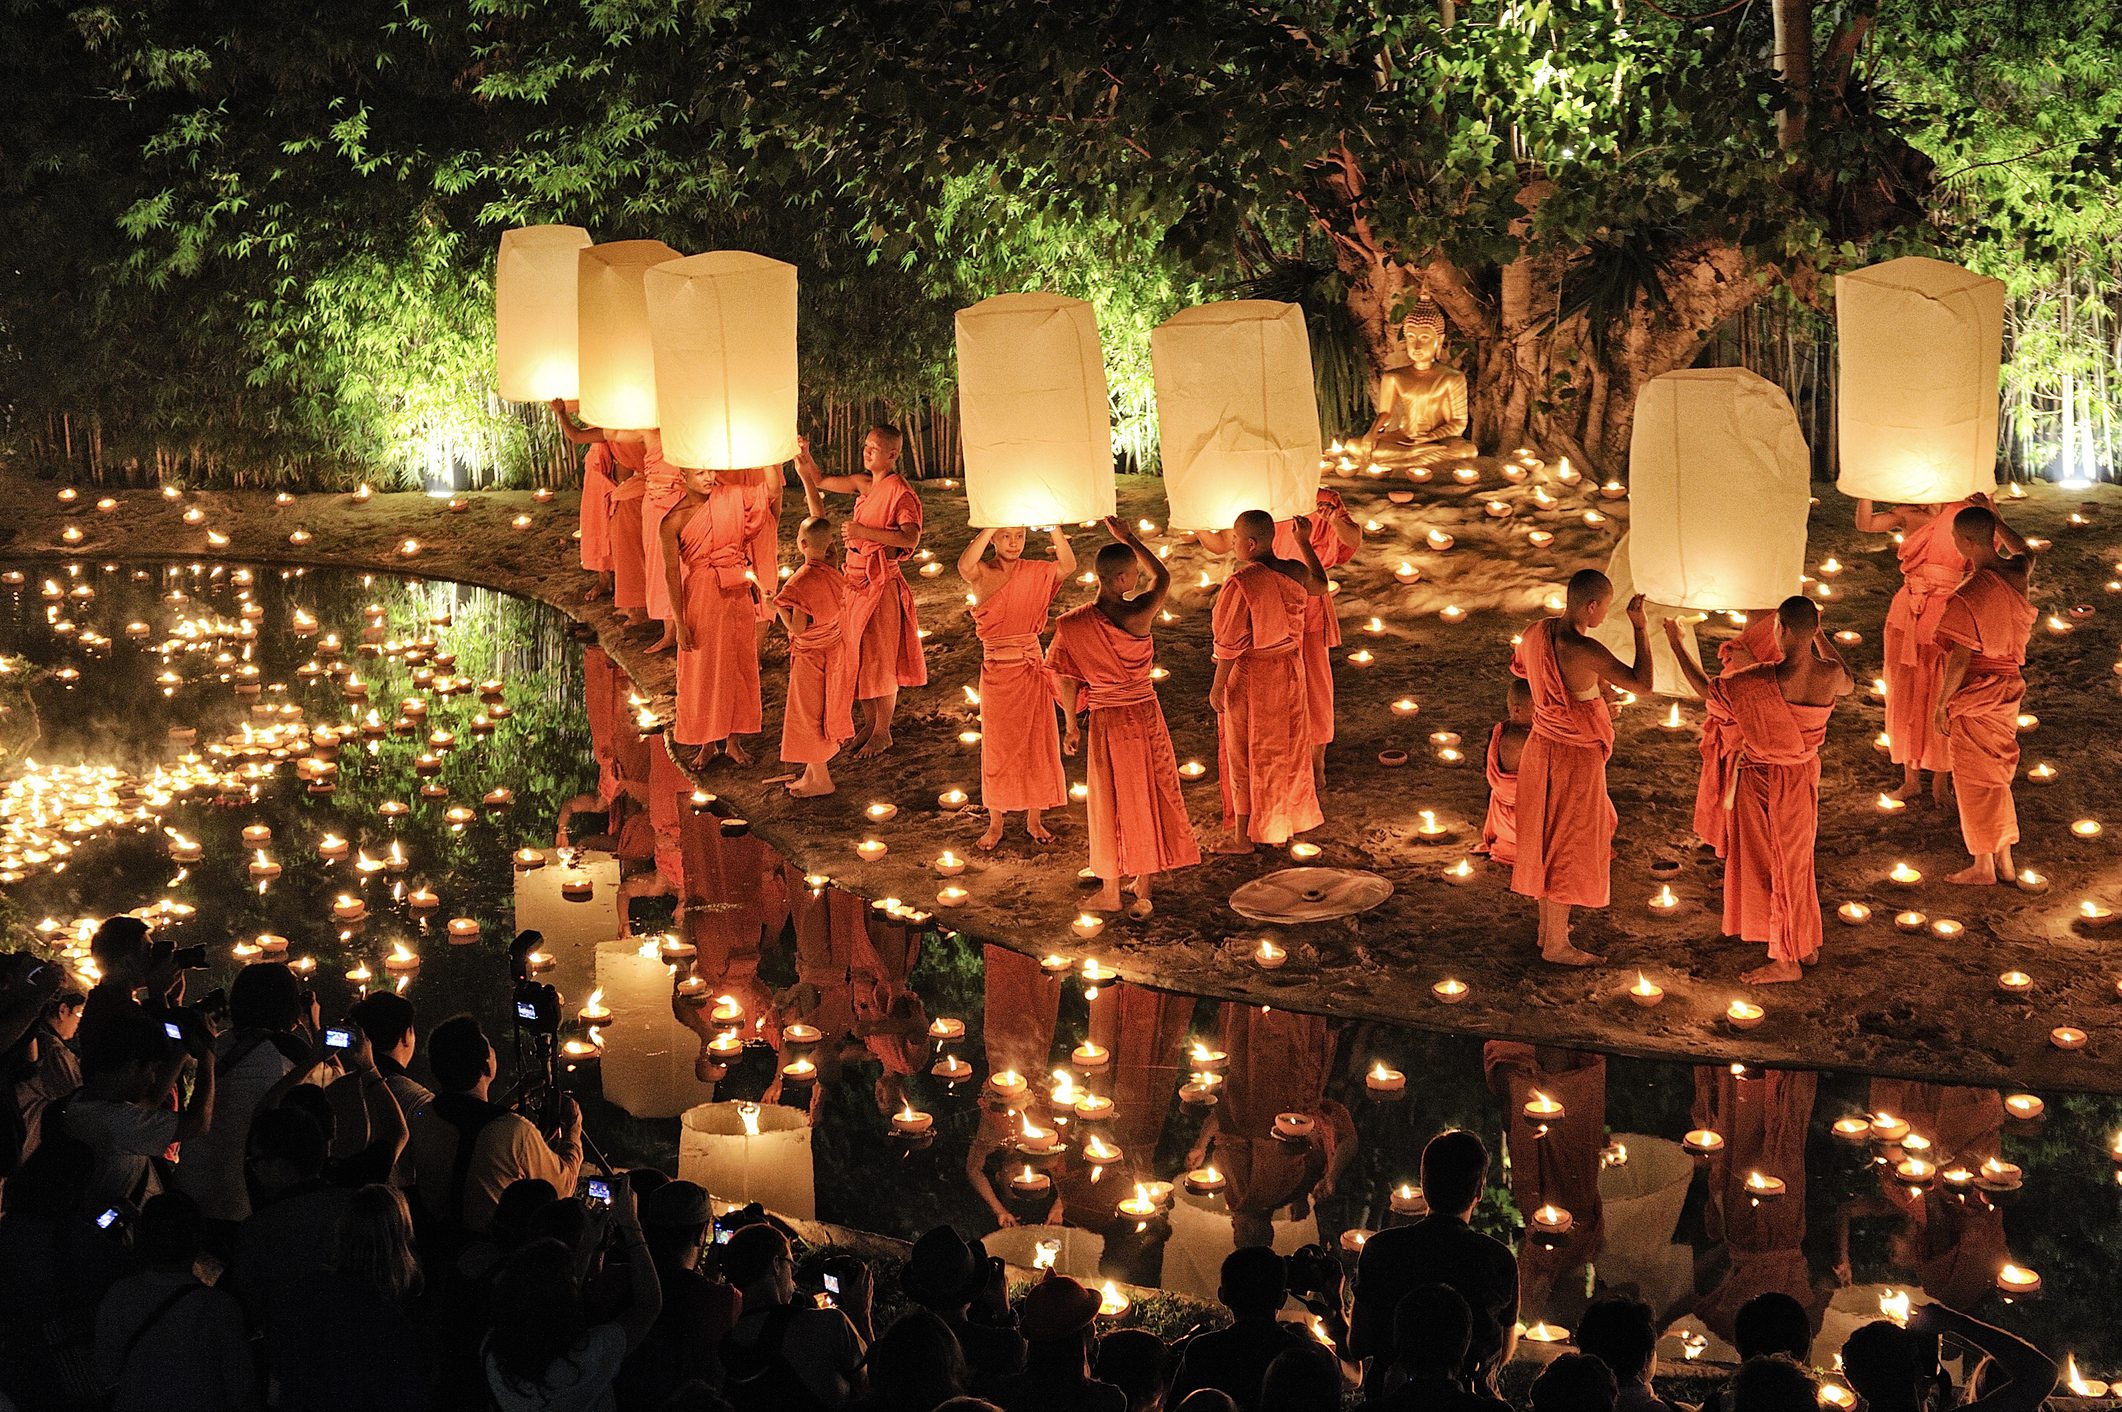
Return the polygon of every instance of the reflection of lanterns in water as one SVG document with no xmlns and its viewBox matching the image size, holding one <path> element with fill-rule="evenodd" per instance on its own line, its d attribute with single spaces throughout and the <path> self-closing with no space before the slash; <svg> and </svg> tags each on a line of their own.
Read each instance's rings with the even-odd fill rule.
<svg viewBox="0 0 2122 1412">
<path fill-rule="evenodd" d="M 1911 1297 L 1907 1291 L 1889 1289 L 1878 1297 L 1879 1315 L 1901 1327 L 1906 1327 L 1911 1309 Z"/>
</svg>

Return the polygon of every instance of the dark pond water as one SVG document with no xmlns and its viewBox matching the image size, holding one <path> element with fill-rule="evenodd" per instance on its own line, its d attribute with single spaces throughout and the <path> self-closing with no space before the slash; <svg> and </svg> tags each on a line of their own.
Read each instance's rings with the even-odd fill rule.
<svg viewBox="0 0 2122 1412">
<path fill-rule="evenodd" d="M 239 944 L 276 936 L 313 971 L 328 1018 L 368 986 L 398 985 L 428 1023 L 469 1009 L 511 1054 L 510 938 L 536 926 L 578 1050 L 590 1037 L 578 1015 L 600 990 L 602 1057 L 568 1068 L 608 1158 L 706 1173 L 717 1197 L 754 1196 L 831 1222 L 908 1237 L 943 1219 L 977 1231 L 1021 1221 L 993 1244 L 1022 1262 L 1056 1239 L 1062 1266 L 1211 1296 L 1236 1212 L 1286 1250 L 1314 1238 L 1337 1250 L 1398 1219 L 1425 1140 L 1448 1125 L 1480 1132 L 1500 1159 L 1480 1222 L 1523 1248 L 1526 1318 L 1569 1327 L 1593 1287 L 1634 1288 L 1670 1319 L 1669 1356 L 1719 1352 L 1739 1303 L 1781 1288 L 1820 1310 L 1824 1357 L 1893 1290 L 1947 1300 L 2019 1329 L 2098 1376 L 2122 1369 L 2117 1142 L 2122 1099 L 2032 1095 L 1820 1073 L 1658 1063 L 1449 1037 L 1097 983 L 1085 950 L 1055 969 L 952 933 L 937 917 L 863 902 L 793 868 L 692 789 L 636 722 L 625 679 L 542 606 L 447 583 L 185 563 L 149 567 L 21 565 L 0 588 L 1 914 L 13 945 L 64 950 L 84 918 L 148 908 L 214 963 L 197 990 L 228 981 Z M 343 733 L 328 794 L 312 783 L 318 726 Z M 1996 1286 L 2005 1263 L 2039 1273 L 2040 1297 L 2007 1301 Z M 665 953 L 678 957 L 702 1004 L 673 1004 Z M 1019 1074 L 1030 1107 L 994 1102 L 989 1076 Z M 1224 1180 L 1220 1195 L 1188 1194 L 1181 1174 L 1206 1164 Z M 1158 1180 L 1182 1189 L 1130 1215 L 1118 1205 Z M 1722 1141 L 1705 1159 L 1680 1144 L 1703 1128 Z M 1274 1136 L 1282 1114 L 1303 1115 L 1301 1141 Z M 342 896 L 364 904 L 359 926 L 332 916 Z M 1378 1092 L 1379 1065 L 1405 1076 L 1398 1093 Z M 1555 1234 L 1526 1239 L 1526 1221 L 1543 1215 Z M 254 879 L 260 848 L 279 873 Z M 1091 1103 L 1055 1102 L 1064 1082 Z"/>
</svg>

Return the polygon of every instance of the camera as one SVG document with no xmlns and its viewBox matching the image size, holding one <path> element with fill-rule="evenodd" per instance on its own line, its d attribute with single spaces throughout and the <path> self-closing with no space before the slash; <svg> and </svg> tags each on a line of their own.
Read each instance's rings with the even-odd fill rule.
<svg viewBox="0 0 2122 1412">
<path fill-rule="evenodd" d="M 174 949 L 170 954 L 170 959 L 181 968 L 191 970 L 206 969 L 208 965 L 206 945 L 200 944 L 192 946 Z"/>
<path fill-rule="evenodd" d="M 185 1036 L 183 1028 L 178 1022 L 166 1019 L 162 1023 L 163 1030 L 167 1038 L 171 1041 L 181 1044 L 185 1042 Z"/>
<path fill-rule="evenodd" d="M 323 1041 L 326 1048 L 341 1050 L 351 1049 L 353 1043 L 352 1031 L 350 1027 L 340 1026 L 332 1026 L 325 1029 L 323 1033 Z"/>
<path fill-rule="evenodd" d="M 1319 1245 L 1306 1245 L 1286 1258 L 1287 1282 L 1289 1293 L 1298 1297 L 1331 1295 L 1338 1290 L 1342 1277 L 1342 1270 L 1338 1260 Z"/>
<path fill-rule="evenodd" d="M 610 1206 L 612 1194 L 612 1184 L 608 1178 L 584 1177 L 582 1184 L 581 1199 L 596 1209 Z"/>
<path fill-rule="evenodd" d="M 516 983 L 513 1002 L 516 1025 L 535 1035 L 552 1036 L 557 1034 L 561 1019 L 561 1008 L 559 995 L 554 985 L 528 980 L 520 980 Z"/>
</svg>

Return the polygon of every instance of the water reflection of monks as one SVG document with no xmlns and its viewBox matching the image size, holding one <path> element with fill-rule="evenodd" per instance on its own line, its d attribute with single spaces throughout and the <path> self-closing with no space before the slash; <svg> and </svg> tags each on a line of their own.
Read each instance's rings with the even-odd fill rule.
<svg viewBox="0 0 2122 1412">
<path fill-rule="evenodd" d="M 1169 1221 L 1161 1216 L 1145 1221 L 1119 1215 L 1116 1204 L 1134 1194 L 1134 1184 L 1156 1179 L 1153 1161 L 1179 1082 L 1179 1062 L 1196 1002 L 1192 997 L 1174 996 L 1123 983 L 1101 986 L 1089 1005 L 1088 1038 L 1109 1053 L 1104 1069 L 1080 1075 L 1087 1090 L 1112 1101 L 1111 1118 L 1093 1125 L 1074 1124 L 1069 1156 L 1057 1178 L 1070 1223 L 1103 1234 L 1108 1272 L 1138 1280 L 1146 1270 L 1128 1262 L 1170 1236 Z M 1099 1167 L 1082 1159 L 1081 1152 L 1093 1133 L 1122 1152 L 1119 1159 Z"/>
<path fill-rule="evenodd" d="M 1027 1079 L 1035 1101 L 1021 1112 L 981 1098 L 978 1127 L 968 1148 L 965 1171 L 970 1185 L 1003 1228 L 1019 1225 L 1019 1213 L 1001 1196 L 1009 1177 L 1025 1165 L 1012 1148 L 1027 1116 L 1043 1130 L 1054 1131 L 1049 1103 L 1048 1062 L 1052 1054 L 1061 985 L 1060 977 L 1045 972 L 1036 959 L 991 944 L 983 947 L 983 1038 L 989 1075 L 1013 1071 Z M 1060 1183 L 1055 1183 L 1053 1208 L 1043 1215 L 1025 1213 L 1035 1220 L 1061 1220 Z"/>
<path fill-rule="evenodd" d="M 850 982 L 853 1031 L 867 1057 L 876 1059 L 883 1069 L 874 1093 L 880 1114 L 895 1114 L 908 1097 L 906 1082 L 927 1057 L 928 1015 L 908 981 L 919 958 L 922 930 L 872 908 L 853 919 Z"/>
<path fill-rule="evenodd" d="M 1603 1056 L 1518 1042 L 1492 1041 L 1484 1045 L 1483 1066 L 1488 1085 L 1504 1103 L 1507 1115 L 1505 1137 L 1513 1199 L 1528 1223 L 1543 1205 L 1570 1212 L 1571 1225 L 1558 1237 L 1536 1239 L 1529 1228 L 1519 1251 L 1520 1306 L 1528 1319 L 1538 1317 L 1573 1325 L 1582 1307 L 1583 1281 L 1564 1278 L 1581 1271 L 1597 1256 L 1605 1227 L 1598 1182 L 1602 1149 L 1606 1146 L 1606 1068 Z M 1563 1105 L 1561 1116 L 1535 1120 L 1522 1111 L 1537 1091 Z"/>
<path fill-rule="evenodd" d="M 1226 1196 L 1237 1247 L 1271 1245 L 1273 1216 L 1286 1206 L 1299 1221 L 1307 1215 L 1313 1195 L 1327 1195 L 1354 1153 L 1356 1128 L 1344 1105 L 1325 1096 L 1335 1046 L 1325 1018 L 1247 1005 L 1224 1004 L 1220 1045 L 1229 1057 L 1221 1103 L 1206 1122 L 1186 1165 L 1190 1169 L 1204 1164 L 1213 1141 L 1214 1161 L 1227 1179 Z M 1274 1137 L 1278 1113 L 1297 1112 L 1314 1120 L 1310 1135 L 1299 1142 Z"/>
<path fill-rule="evenodd" d="M 723 820 L 687 805 L 672 795 L 678 906 L 672 929 L 696 948 L 691 973 L 706 981 L 709 996 L 732 995 L 744 1006 L 746 1038 L 779 1045 L 781 1025 L 770 990 L 759 974 L 764 939 L 779 936 L 790 907 L 779 856 L 746 830 L 733 831 Z M 678 1005 L 677 1014 L 699 1035 L 702 1048 L 696 1068 L 704 1074 L 711 1066 L 706 1046 L 724 1028 L 711 1022 L 712 1005 Z"/>
<path fill-rule="evenodd" d="M 1783 1292 L 1806 1306 L 1816 1329 L 1826 1302 L 1826 1293 L 1815 1290 L 1805 1253 L 1807 1180 L 1806 1144 L 1818 1084 L 1817 1074 L 1726 1066 L 1697 1067 L 1692 1125 L 1722 1134 L 1726 1145 L 1708 1160 L 1709 1202 L 1703 1221 L 1710 1240 L 1721 1240 L 1730 1268 L 1696 1308 L 1697 1317 L 1723 1340 L 1735 1341 L 1734 1316 L 1746 1301 L 1765 1292 Z M 1764 1201 L 1748 1194 L 1747 1182 L 1755 1172 L 1784 1181 L 1784 1194 Z"/>
<path fill-rule="evenodd" d="M 618 901 L 621 935 L 632 935 L 628 915 L 630 902 L 639 895 L 667 895 L 675 889 L 678 869 L 675 841 L 677 799 L 674 793 L 660 817 L 652 798 L 663 784 L 691 789 L 682 775 L 677 773 L 660 741 L 643 736 L 627 703 L 631 690 L 628 679 L 602 650 L 591 646 L 584 651 L 585 708 L 599 774 L 598 792 L 572 797 L 560 806 L 556 831 L 556 847 L 592 847 L 615 854 L 621 873 Z M 660 858 L 667 858 L 669 875 L 664 877 L 656 866 Z M 578 821 L 601 814 L 587 829 Z M 655 760 L 661 755 L 667 771 L 659 772 Z M 659 822 L 670 841 L 659 838 Z"/>
<path fill-rule="evenodd" d="M 1855 1282 L 1850 1257 L 1851 1219 L 1866 1216 L 1898 1216 L 1903 1219 L 1890 1240 L 1893 1264 L 1934 1300 L 1958 1308 L 1969 1307 L 1990 1292 L 1996 1272 L 2009 1258 L 2001 1211 L 1982 1190 L 1955 1190 L 1941 1182 L 1923 1191 L 1895 1178 L 1892 1163 L 1914 1152 L 1888 1151 L 1889 1163 L 1878 1168 L 1879 1192 L 1847 1203 L 1837 1211 L 1837 1276 L 1846 1284 Z M 1871 1112 L 1888 1112 L 1910 1123 L 1910 1133 L 1929 1139 L 1933 1146 L 1921 1156 L 1942 1172 L 1957 1166 L 1976 1172 L 1985 1160 L 1999 1156 L 2006 1110 L 1995 1090 L 1876 1079 L 1870 1085 Z"/>
</svg>

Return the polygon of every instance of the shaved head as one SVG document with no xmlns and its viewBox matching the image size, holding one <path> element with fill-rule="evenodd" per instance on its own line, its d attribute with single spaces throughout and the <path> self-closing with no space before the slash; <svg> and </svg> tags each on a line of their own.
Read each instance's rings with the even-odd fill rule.
<svg viewBox="0 0 2122 1412">
<path fill-rule="evenodd" d="M 1990 509 L 1977 505 L 1964 508 L 1955 514 L 1952 528 L 1956 537 L 1982 542 L 1993 541 L 1999 524 L 1998 517 Z"/>
<path fill-rule="evenodd" d="M 1794 595 L 1785 599 L 1779 606 L 1776 613 L 1777 626 L 1785 633 L 1800 637 L 1810 636 L 1818 630 L 1821 619 L 1819 608 L 1812 600 L 1802 595 Z"/>
<path fill-rule="evenodd" d="M 1275 530 L 1274 521 L 1271 515 L 1264 510 L 1254 509 L 1239 513 L 1234 523 L 1234 530 L 1237 534 L 1256 540 L 1272 541 Z"/>
<path fill-rule="evenodd" d="M 798 533 L 799 542 L 811 542 L 821 540 L 829 543 L 833 532 L 831 522 L 823 516 L 813 516 L 805 519 L 800 526 Z"/>
<path fill-rule="evenodd" d="M 1594 569 L 1584 569 L 1574 573 L 1568 582 L 1566 593 L 1567 609 L 1573 613 L 1594 603 L 1611 599 L 1613 592 L 1612 584 L 1606 574 Z"/>
<path fill-rule="evenodd" d="M 1101 583 L 1110 585 L 1118 575 L 1136 565 L 1136 557 L 1133 550 L 1125 544 L 1113 543 L 1100 547 L 1095 559 L 1095 571 Z"/>
</svg>

